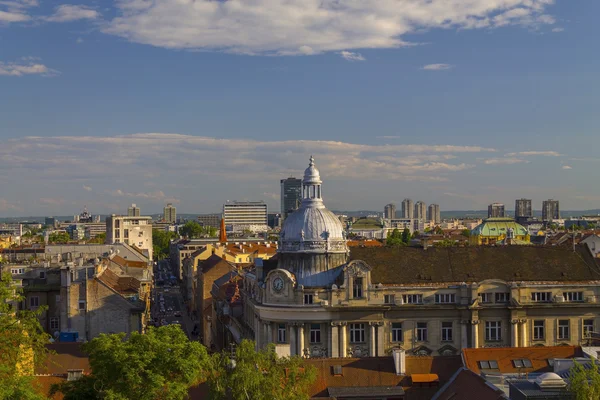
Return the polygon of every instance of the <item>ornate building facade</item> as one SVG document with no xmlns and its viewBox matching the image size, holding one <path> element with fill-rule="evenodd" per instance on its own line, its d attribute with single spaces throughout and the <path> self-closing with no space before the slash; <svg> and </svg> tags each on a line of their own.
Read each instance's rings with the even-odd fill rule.
<svg viewBox="0 0 600 400">
<path fill-rule="evenodd" d="M 357 357 L 389 355 L 395 347 L 417 355 L 457 355 L 461 348 L 574 344 L 582 344 L 600 325 L 600 269 L 584 246 L 574 252 L 569 249 L 526 246 L 441 248 L 353 248 L 350 253 L 341 223 L 323 204 L 320 174 L 312 158 L 304 174 L 302 207 L 286 219 L 281 234 L 277 255 L 270 260 L 256 263 L 255 268 L 242 274 L 243 324 L 251 330 L 258 348 L 275 342 L 278 354 L 311 357 Z"/>
</svg>

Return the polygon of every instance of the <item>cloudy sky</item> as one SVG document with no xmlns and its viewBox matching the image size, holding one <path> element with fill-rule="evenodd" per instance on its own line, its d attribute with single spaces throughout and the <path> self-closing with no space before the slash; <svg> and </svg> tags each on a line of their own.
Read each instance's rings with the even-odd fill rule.
<svg viewBox="0 0 600 400">
<path fill-rule="evenodd" d="M 180 212 L 218 212 L 226 200 L 266 200 L 273 212 L 279 209 L 279 178 L 301 175 L 312 153 L 323 176 L 325 202 L 331 209 L 382 209 L 387 202 L 399 203 L 406 197 L 441 205 L 442 210 L 479 209 L 494 201 L 504 202 L 512 209 L 515 197 L 531 197 L 538 210 L 543 199 L 558 198 L 563 209 L 600 208 L 598 141 L 600 137 L 600 58 L 597 22 L 600 2 L 595 0 L 95 0 L 65 2 L 58 0 L 0 0 L 0 216 L 31 215 L 73 215 L 86 205 L 94 213 L 122 213 L 130 203 L 137 203 L 144 213 L 159 213 L 166 202 L 174 202 Z"/>
</svg>

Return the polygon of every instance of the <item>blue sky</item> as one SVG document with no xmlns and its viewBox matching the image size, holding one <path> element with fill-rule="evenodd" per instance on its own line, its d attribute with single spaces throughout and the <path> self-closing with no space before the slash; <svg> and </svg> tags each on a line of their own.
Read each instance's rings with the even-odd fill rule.
<svg viewBox="0 0 600 400">
<path fill-rule="evenodd" d="M 389 201 L 399 203 L 406 197 L 441 205 L 442 210 L 483 208 L 495 200 L 513 207 L 515 197 L 532 198 L 537 209 L 545 198 L 558 198 L 563 209 L 600 208 L 600 188 L 597 184 L 600 105 L 598 30 L 595 18 L 600 12 L 600 2 L 552 0 L 225 0 L 133 0 L 73 2 L 34 0 L 0 0 L 0 185 L 0 216 L 75 214 L 85 205 L 94 213 L 124 212 L 129 203 L 138 203 L 146 213 L 159 212 L 166 201 L 173 201 L 181 212 L 218 212 L 224 200 L 266 200 L 273 211 L 278 210 L 279 178 L 301 174 L 312 152 L 323 177 L 326 204 L 332 209 L 382 209 Z"/>
</svg>

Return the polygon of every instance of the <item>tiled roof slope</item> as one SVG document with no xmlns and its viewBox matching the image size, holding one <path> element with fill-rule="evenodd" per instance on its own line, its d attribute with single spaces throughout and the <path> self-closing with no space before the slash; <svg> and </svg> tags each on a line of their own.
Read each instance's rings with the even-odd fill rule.
<svg viewBox="0 0 600 400">
<path fill-rule="evenodd" d="M 496 361 L 499 368 L 492 372 L 498 373 L 539 372 L 549 372 L 554 369 L 549 365 L 548 360 L 556 358 L 571 358 L 584 356 L 582 348 L 578 346 L 539 346 L 534 347 L 492 348 L 466 348 L 462 350 L 464 363 L 465 367 L 479 375 L 480 371 L 478 361 Z M 516 359 L 529 359 L 532 364 L 531 368 L 516 367 L 512 361 Z"/>
<path fill-rule="evenodd" d="M 125 259 L 117 255 L 113 257 L 112 257 L 111 261 L 121 266 L 126 267 L 141 268 L 145 268 L 147 267 L 147 263 L 140 261 L 134 261 Z"/>
<path fill-rule="evenodd" d="M 205 260 L 201 262 L 200 266 L 202 273 L 206 273 L 211 269 L 217 265 L 221 263 L 224 263 L 235 269 L 232 265 L 225 260 L 219 256 L 214 254 Z"/>
<path fill-rule="evenodd" d="M 90 373 L 90 366 L 88 357 L 82 350 L 80 343 L 54 343 L 46 346 L 50 351 L 43 365 L 37 366 L 35 369 L 35 374 L 40 375 L 66 375 L 69 369 L 83 369 L 85 373 Z"/>
<path fill-rule="evenodd" d="M 473 399 L 482 400 L 491 400 L 508 399 L 503 391 L 487 383 L 485 379 L 469 370 L 463 368 L 456 372 L 449 382 L 440 389 L 431 400 L 469 400 Z"/>
<path fill-rule="evenodd" d="M 121 294 L 138 294 L 140 286 L 140 281 L 135 278 L 126 276 L 119 276 L 117 275 L 109 269 L 105 269 L 98 277 L 99 280 L 114 290 Z"/>
<path fill-rule="evenodd" d="M 586 246 L 577 246 L 575 253 L 569 248 L 538 246 L 507 246 L 478 246 L 422 249 L 413 247 L 379 248 L 368 248 L 352 247 L 349 260 L 363 260 L 372 267 L 371 277 L 373 284 L 423 284 L 435 282 L 476 282 L 488 279 L 498 279 L 508 281 L 577 281 L 600 280 L 600 269 Z"/>
</svg>

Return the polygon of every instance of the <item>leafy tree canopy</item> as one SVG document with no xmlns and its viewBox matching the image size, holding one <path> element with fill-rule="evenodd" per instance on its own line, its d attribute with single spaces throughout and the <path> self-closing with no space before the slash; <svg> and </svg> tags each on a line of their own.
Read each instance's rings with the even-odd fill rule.
<svg viewBox="0 0 600 400">
<path fill-rule="evenodd" d="M 49 235 L 49 243 L 67 243 L 70 241 L 70 237 L 68 233 L 64 232 L 54 232 Z"/>
<path fill-rule="evenodd" d="M 188 221 L 185 225 L 179 228 L 179 234 L 186 237 L 191 239 L 196 238 L 207 237 L 205 236 L 212 237 L 216 237 L 217 230 L 213 227 L 204 227 L 195 221 Z"/>
<path fill-rule="evenodd" d="M 406 244 L 403 240 L 403 236 L 401 232 L 397 229 L 395 229 L 391 232 L 388 232 L 388 235 L 386 241 L 386 245 L 389 246 L 402 246 Z"/>
<path fill-rule="evenodd" d="M 589 368 L 585 368 L 580 364 L 576 362 L 571 370 L 568 390 L 574 394 L 574 400 L 591 400 L 600 398 L 600 372 L 596 360 L 592 360 Z"/>
<path fill-rule="evenodd" d="M 255 346 L 253 341 L 244 340 L 236 349 L 234 364 L 231 360 L 231 355 L 227 352 L 217 353 L 212 356 L 212 369 L 208 379 L 208 383 L 211 390 L 211 399 L 220 400 L 224 399 L 241 400 L 309 400 L 308 389 L 316 378 L 316 369 L 312 366 L 305 366 L 300 357 L 277 357 L 273 344 L 263 350 L 255 351 Z"/>
<path fill-rule="evenodd" d="M 153 246 L 153 252 L 154 256 L 157 260 L 161 260 L 169 255 L 169 245 L 171 240 L 175 239 L 178 236 L 175 232 L 159 230 L 152 230 Z"/>
<path fill-rule="evenodd" d="M 88 241 L 88 243 L 100 244 L 104 244 L 106 239 L 106 233 L 100 233 L 93 238 Z"/>
</svg>

